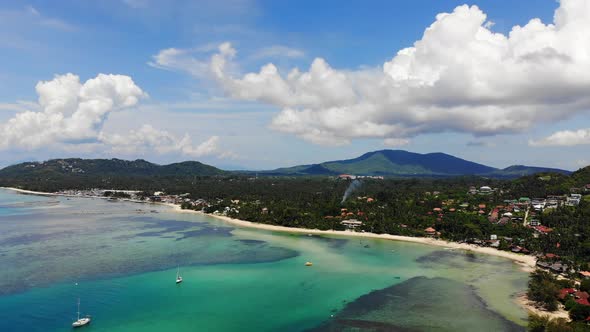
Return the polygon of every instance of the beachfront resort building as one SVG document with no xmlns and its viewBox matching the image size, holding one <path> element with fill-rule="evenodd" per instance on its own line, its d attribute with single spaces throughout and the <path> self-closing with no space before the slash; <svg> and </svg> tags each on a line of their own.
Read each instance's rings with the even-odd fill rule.
<svg viewBox="0 0 590 332">
<path fill-rule="evenodd" d="M 355 219 L 347 219 L 349 220 L 345 220 L 341 221 L 341 224 L 345 226 L 348 230 L 354 230 L 358 227 L 362 226 L 363 224 L 363 222 Z"/>
</svg>

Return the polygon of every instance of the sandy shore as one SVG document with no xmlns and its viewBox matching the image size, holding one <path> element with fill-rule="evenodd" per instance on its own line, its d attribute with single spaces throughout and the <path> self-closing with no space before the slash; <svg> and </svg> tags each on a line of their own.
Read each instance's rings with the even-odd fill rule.
<svg viewBox="0 0 590 332">
<path fill-rule="evenodd" d="M 560 305 L 559 309 L 555 311 L 551 312 L 537 306 L 535 302 L 529 300 L 526 293 L 522 293 L 515 298 L 515 302 L 520 306 L 527 310 L 529 312 L 541 316 L 547 316 L 552 319 L 560 318 L 564 318 L 569 321 L 569 313 Z"/>
<path fill-rule="evenodd" d="M 360 232 L 296 228 L 265 224 L 251 222 L 218 215 L 208 214 L 199 211 L 189 210 L 183 210 L 179 205 L 167 203 L 157 203 L 168 206 L 180 213 L 195 213 L 210 216 L 237 226 L 282 232 L 313 234 L 336 235 L 343 236 L 381 239 L 410 242 L 423 244 L 444 247 L 450 249 L 466 250 L 479 253 L 501 257 L 512 260 L 522 266 L 525 271 L 529 272 L 534 270 L 536 263 L 536 258 L 532 256 L 503 251 L 488 247 L 481 247 L 474 245 L 446 241 L 432 238 L 403 236 L 386 234 L 380 234 L 364 232 Z M 85 198 L 106 198 L 97 196 L 81 196 L 42 192 L 21 189 L 8 187 L 2 187 L 2 189 L 7 189 L 21 193 L 48 196 L 65 196 Z M 141 201 L 122 199 L 127 201 L 138 202 Z"/>
<path fill-rule="evenodd" d="M 17 188 L 9 187 L 0 187 L 0 189 L 4 189 L 14 191 L 21 193 L 38 195 L 47 196 L 69 196 L 64 194 L 51 193 L 45 192 L 41 192 L 26 190 Z"/>
<path fill-rule="evenodd" d="M 43 196 L 56 196 L 69 197 L 82 198 L 105 199 L 110 199 L 110 197 L 100 196 L 93 196 L 85 195 L 83 196 L 66 194 L 62 193 L 56 193 L 42 192 L 20 189 L 21 188 L 5 187 L 0 187 L 0 189 L 10 190 L 24 194 L 38 195 Z M 128 202 L 139 203 L 161 204 L 163 203 L 146 202 L 144 201 L 125 198 L 116 198 L 119 200 Z M 163 204 L 173 206 L 175 205 L 169 204 Z"/>
<path fill-rule="evenodd" d="M 310 229 L 302 228 L 296 228 L 265 224 L 251 222 L 218 215 L 206 214 L 199 211 L 181 209 L 179 205 L 167 204 L 177 211 L 183 213 L 196 213 L 205 215 L 219 219 L 234 225 L 245 227 L 282 232 L 347 236 L 348 237 L 356 237 L 382 239 L 417 243 L 443 247 L 450 249 L 464 250 L 511 259 L 520 265 L 526 272 L 530 272 L 534 270 L 536 263 L 536 258 L 531 256 L 502 251 L 492 248 L 473 245 L 462 243 L 451 242 L 432 238 L 403 236 L 386 234 L 381 234 L 362 232 Z"/>
<path fill-rule="evenodd" d="M 446 241 L 432 238 L 403 236 L 386 234 L 380 234 L 364 232 L 360 232 L 296 228 L 265 224 L 251 222 L 218 215 L 208 214 L 199 211 L 189 210 L 183 210 L 179 205 L 167 203 L 157 203 L 168 206 L 180 213 L 195 213 L 210 216 L 237 226 L 282 232 L 313 234 L 336 235 L 343 236 L 381 239 L 410 242 L 443 247 L 450 249 L 466 250 L 479 253 L 501 257 L 512 260 L 522 266 L 525 271 L 529 272 L 534 270 L 536 263 L 536 258 L 532 256 L 503 251 L 488 247 L 481 247 L 474 245 Z M 22 193 L 47 196 L 65 196 L 85 198 L 106 198 L 97 196 L 81 196 L 42 192 L 21 189 L 8 187 L 2 187 L 2 189 L 6 189 Z M 135 202 L 142 202 L 133 200 L 123 199 L 124 200 Z"/>
</svg>

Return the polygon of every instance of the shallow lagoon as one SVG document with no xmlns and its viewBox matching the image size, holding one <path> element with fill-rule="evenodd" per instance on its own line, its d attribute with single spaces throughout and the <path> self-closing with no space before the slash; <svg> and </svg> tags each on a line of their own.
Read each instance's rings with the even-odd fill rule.
<svg viewBox="0 0 590 332">
<path fill-rule="evenodd" d="M 92 324 L 85 331 L 225 331 L 377 330 L 446 331 L 487 327 L 491 330 L 523 330 L 527 314 L 513 302 L 514 293 L 526 290 L 527 275 L 517 265 L 506 259 L 411 243 L 340 237 L 325 237 L 273 232 L 237 227 L 207 216 L 175 212 L 165 206 L 82 198 L 46 197 L 19 194 L 0 190 L 0 273 L 0 331 L 66 331 L 74 317 L 77 296 L 81 297 L 83 311 L 95 317 Z M 180 266 L 185 282 L 180 285 L 174 283 L 176 266 Z M 313 267 L 304 267 L 305 261 L 313 261 Z"/>
</svg>

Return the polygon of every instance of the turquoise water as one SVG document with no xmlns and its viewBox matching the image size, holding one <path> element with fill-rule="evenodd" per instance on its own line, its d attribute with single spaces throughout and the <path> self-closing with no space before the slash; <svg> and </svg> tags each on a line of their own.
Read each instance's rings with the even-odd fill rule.
<svg viewBox="0 0 590 332">
<path fill-rule="evenodd" d="M 80 198 L 42 197 L 0 191 L 0 331 L 67 331 L 75 315 L 77 298 L 81 297 L 82 311 L 93 316 L 93 323 L 83 331 L 286 331 L 358 329 L 355 324 L 371 329 L 370 324 L 393 324 L 401 330 L 465 330 L 486 326 L 496 330 L 522 330 L 527 314 L 513 303 L 513 295 L 526 289 L 527 274 L 519 270 L 518 266 L 505 259 L 410 243 L 376 240 L 312 236 L 239 228 L 207 216 L 175 212 L 164 206 Z M 458 325 L 425 316 L 425 312 L 436 312 L 439 316 L 464 321 Z M 355 316 L 355 323 L 344 328 L 329 325 Z M 178 265 L 185 281 L 179 285 L 173 283 Z M 305 261 L 313 261 L 313 267 L 304 267 Z M 415 324 L 429 319 L 428 324 Z"/>
</svg>

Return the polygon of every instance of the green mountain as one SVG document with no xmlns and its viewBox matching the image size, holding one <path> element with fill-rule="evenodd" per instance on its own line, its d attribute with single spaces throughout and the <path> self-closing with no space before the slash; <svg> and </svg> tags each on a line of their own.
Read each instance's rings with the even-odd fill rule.
<svg viewBox="0 0 590 332">
<path fill-rule="evenodd" d="M 159 165 L 140 159 L 131 161 L 116 159 L 84 159 L 72 158 L 70 159 L 55 159 L 43 162 L 28 162 L 6 167 L 0 171 L 0 177 L 12 177 L 46 175 L 57 175 L 102 176 L 106 175 L 121 176 L 177 176 L 192 175 L 203 176 L 220 175 L 226 172 L 217 168 L 195 161 L 189 161 L 164 165 Z"/>
<path fill-rule="evenodd" d="M 532 175 L 540 173 L 557 173 L 566 175 L 571 174 L 571 172 L 564 170 L 559 169 L 529 166 L 518 165 L 514 165 L 506 168 L 497 170 L 487 174 L 487 176 L 501 178 L 515 178 L 519 177 Z"/>
<path fill-rule="evenodd" d="M 229 172 L 195 161 L 188 161 L 166 165 L 158 165 L 141 159 L 132 161 L 116 159 L 56 159 L 43 162 L 27 162 L 0 169 L 0 186 L 20 186 L 30 188 L 41 186 L 45 189 L 84 188 L 140 188 L 149 182 L 151 187 L 163 187 L 171 182 L 180 184 L 193 183 L 195 177 L 240 174 L 250 174 L 254 172 L 240 171 Z M 393 177 L 443 177 L 472 175 L 506 179 L 542 173 L 570 174 L 570 172 L 558 169 L 523 166 L 513 166 L 503 169 L 499 169 L 472 162 L 442 153 L 419 154 L 400 150 L 383 150 L 366 153 L 354 159 L 324 162 L 319 164 L 303 165 L 269 171 L 256 172 L 261 175 L 283 176 L 352 174 L 357 175 L 377 175 Z"/>
<path fill-rule="evenodd" d="M 155 164 L 141 159 L 132 161 L 116 159 L 86 159 L 73 158 L 69 159 L 55 159 L 43 162 L 27 162 L 9 166 L 0 170 L 0 186 L 20 186 L 28 188 L 35 188 L 42 185 L 44 189 L 56 190 L 68 188 L 122 188 L 142 188 L 141 184 L 148 180 L 151 184 L 166 183 L 165 178 L 173 178 L 177 181 L 184 181 L 187 177 L 225 175 L 227 172 L 206 164 L 194 161 L 189 161 L 164 165 Z"/>
<path fill-rule="evenodd" d="M 407 177 L 441 177 L 471 175 L 476 175 L 500 178 L 512 178 L 544 172 L 567 174 L 571 172 L 558 169 L 524 166 L 513 166 L 503 169 L 498 169 L 466 160 L 442 153 L 432 153 L 422 154 L 399 150 L 381 150 L 363 154 L 362 156 L 348 160 L 330 161 L 317 164 L 296 166 L 268 171 L 263 173 L 278 175 L 335 175 L 339 174 L 372 175 Z"/>
</svg>

